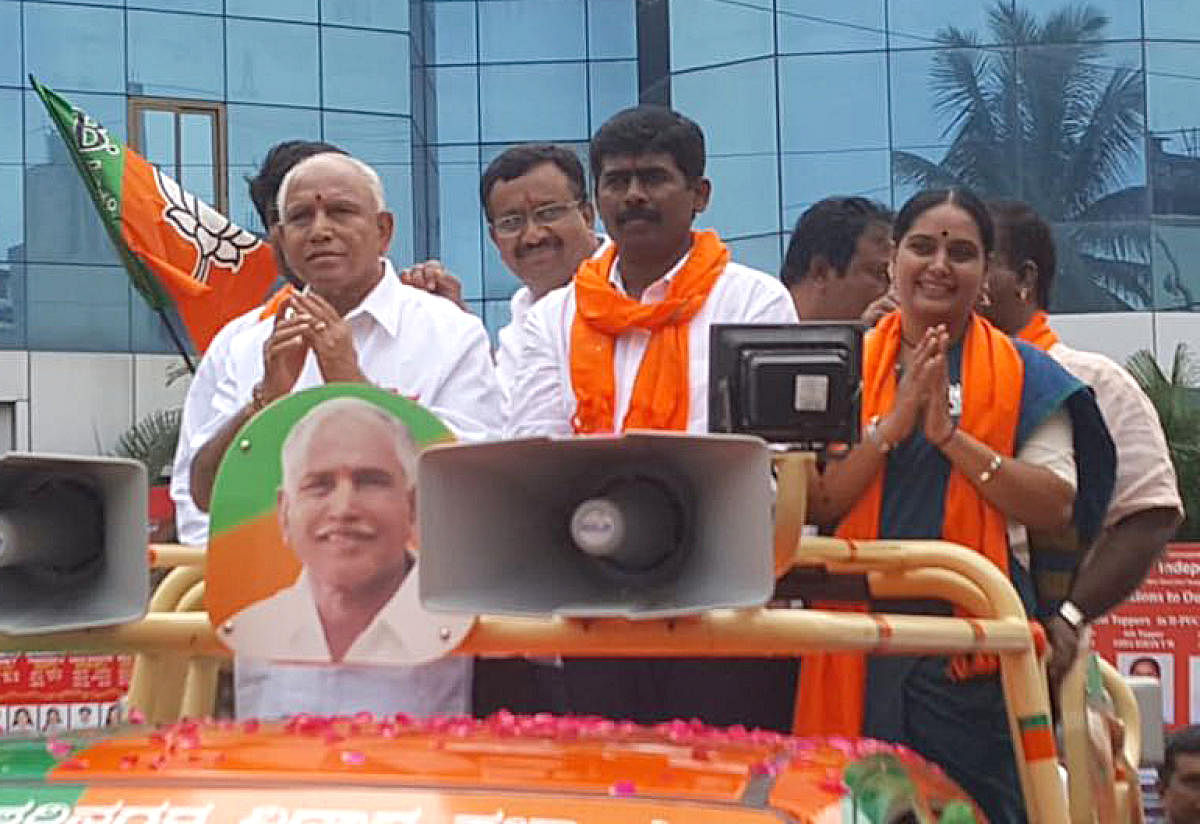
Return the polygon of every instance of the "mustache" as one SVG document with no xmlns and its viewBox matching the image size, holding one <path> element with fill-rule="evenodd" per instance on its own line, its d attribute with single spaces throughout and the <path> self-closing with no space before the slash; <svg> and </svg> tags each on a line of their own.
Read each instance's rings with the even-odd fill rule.
<svg viewBox="0 0 1200 824">
<path fill-rule="evenodd" d="M 622 225 L 632 220 L 641 220 L 649 222 L 657 223 L 661 222 L 661 216 L 656 210 L 645 208 L 632 208 L 617 215 L 617 224 Z"/>
<path fill-rule="evenodd" d="M 533 245 L 529 245 L 521 244 L 517 246 L 515 255 L 518 259 L 537 251 L 548 248 L 553 249 L 561 247 L 561 240 L 551 237 L 546 237 L 538 243 Z"/>
</svg>

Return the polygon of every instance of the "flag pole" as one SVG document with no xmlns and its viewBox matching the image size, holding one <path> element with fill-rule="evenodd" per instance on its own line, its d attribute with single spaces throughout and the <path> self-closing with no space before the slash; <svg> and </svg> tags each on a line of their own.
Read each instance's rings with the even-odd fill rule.
<svg viewBox="0 0 1200 824">
<path fill-rule="evenodd" d="M 185 364 L 190 374 L 195 375 L 196 369 L 195 365 L 189 353 L 185 344 L 180 337 L 177 331 L 171 323 L 165 311 L 161 308 L 156 308 L 155 310 L 169 334 Z"/>
</svg>

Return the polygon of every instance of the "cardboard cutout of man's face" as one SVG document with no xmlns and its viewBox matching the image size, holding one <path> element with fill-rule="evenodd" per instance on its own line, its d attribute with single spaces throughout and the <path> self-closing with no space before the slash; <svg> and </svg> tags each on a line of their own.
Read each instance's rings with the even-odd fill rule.
<svg viewBox="0 0 1200 824">
<path fill-rule="evenodd" d="M 318 584 L 348 593 L 369 589 L 382 580 L 393 579 L 408 566 L 408 551 L 413 538 L 415 506 L 410 482 L 398 455 L 395 435 L 383 422 L 371 416 L 343 413 L 321 420 L 296 456 L 294 476 L 286 478 L 279 497 L 279 520 L 284 539 Z"/>
</svg>

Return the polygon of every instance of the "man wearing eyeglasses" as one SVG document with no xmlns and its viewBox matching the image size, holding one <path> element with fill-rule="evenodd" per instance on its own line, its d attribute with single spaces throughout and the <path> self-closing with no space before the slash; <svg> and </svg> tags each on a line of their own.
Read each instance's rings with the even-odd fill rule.
<svg viewBox="0 0 1200 824">
<path fill-rule="evenodd" d="M 541 143 L 516 145 L 504 151 L 489 164 L 480 181 L 480 201 L 489 225 L 489 234 L 505 265 L 523 284 L 511 298 L 511 322 L 499 331 L 495 357 L 497 374 L 506 402 L 516 377 L 523 341 L 523 324 L 527 311 L 546 294 L 569 283 L 581 261 L 595 253 L 603 241 L 593 231 L 595 213 L 588 199 L 584 169 L 576 154 L 563 146 Z M 462 306 L 460 282 L 437 261 L 429 261 L 406 270 L 402 275 L 404 282 L 446 297 Z"/>
</svg>

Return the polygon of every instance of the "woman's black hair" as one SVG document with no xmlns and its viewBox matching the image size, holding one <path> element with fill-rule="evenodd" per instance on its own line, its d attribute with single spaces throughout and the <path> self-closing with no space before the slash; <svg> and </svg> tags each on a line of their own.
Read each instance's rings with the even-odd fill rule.
<svg viewBox="0 0 1200 824">
<path fill-rule="evenodd" d="M 989 254 L 994 250 L 995 238 L 995 228 L 990 214 L 984 202 L 970 190 L 958 187 L 950 188 L 924 190 L 911 197 L 898 212 L 893 225 L 893 238 L 898 244 L 919 217 L 925 212 L 942 204 L 949 203 L 959 207 L 968 213 L 976 224 L 983 244 L 985 254 Z"/>
</svg>

